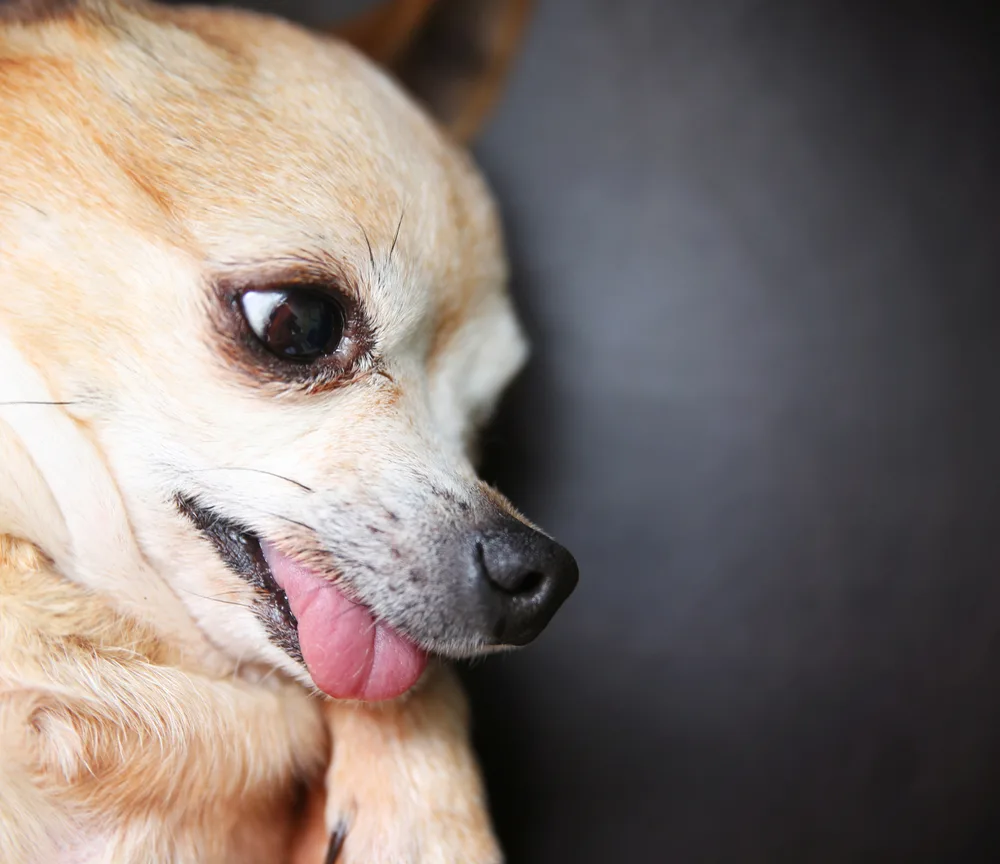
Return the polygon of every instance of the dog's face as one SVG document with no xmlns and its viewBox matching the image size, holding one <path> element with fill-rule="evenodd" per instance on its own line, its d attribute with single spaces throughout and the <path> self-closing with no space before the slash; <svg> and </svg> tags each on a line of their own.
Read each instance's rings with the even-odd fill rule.
<svg viewBox="0 0 1000 864">
<path fill-rule="evenodd" d="M 117 597 L 133 612 L 182 632 L 189 621 L 229 658 L 274 664 L 338 697 L 382 698 L 402 692 L 419 677 L 427 652 L 458 656 L 531 640 L 576 584 L 576 567 L 568 553 L 525 522 L 500 495 L 478 481 L 468 455 L 477 431 L 525 357 L 525 345 L 505 291 L 506 272 L 496 216 L 485 187 L 467 160 L 389 80 L 349 48 L 271 20 L 245 14 L 89 7 L 58 12 L 50 20 L 0 26 L 0 436 L 6 494 L 0 491 L 0 530 L 28 536 L 49 553 L 69 576 Z"/>
</svg>

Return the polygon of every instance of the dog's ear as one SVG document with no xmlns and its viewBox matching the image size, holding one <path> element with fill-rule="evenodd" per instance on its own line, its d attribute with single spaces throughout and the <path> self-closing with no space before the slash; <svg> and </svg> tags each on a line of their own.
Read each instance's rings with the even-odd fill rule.
<svg viewBox="0 0 1000 864">
<path fill-rule="evenodd" d="M 64 576 L 114 598 L 125 611 L 134 613 L 143 620 L 154 620 L 159 631 L 175 636 L 190 633 L 193 626 L 178 597 L 146 561 L 136 543 L 120 492 L 102 455 L 80 421 L 68 413 L 69 403 L 54 400 L 44 379 L 6 335 L 0 331 L 0 534 L 29 541 L 51 560 Z"/>
<path fill-rule="evenodd" d="M 534 0 L 384 0 L 356 19 L 336 28 L 334 32 L 352 43 L 372 59 L 392 72 L 414 96 L 425 105 L 442 125 L 461 141 L 468 143 L 476 136 L 500 94 L 511 62 L 522 40 Z"/>
</svg>

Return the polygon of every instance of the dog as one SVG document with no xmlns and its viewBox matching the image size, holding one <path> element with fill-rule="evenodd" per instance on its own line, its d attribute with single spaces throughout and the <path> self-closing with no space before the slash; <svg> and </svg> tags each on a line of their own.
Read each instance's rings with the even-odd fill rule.
<svg viewBox="0 0 1000 864">
<path fill-rule="evenodd" d="M 257 14 L 109 0 L 19 1 L 0 7 L 0 754 L 0 860 L 5 864 L 81 864 L 324 861 L 400 864 L 490 864 L 501 860 L 469 736 L 467 704 L 447 661 L 492 653 L 532 642 L 572 591 L 579 575 L 572 556 L 478 478 L 472 463 L 477 435 L 526 357 L 526 341 L 512 305 L 499 219 L 488 189 L 462 145 L 489 110 L 525 19 L 526 2 L 397 0 L 345 28 L 347 41 Z M 457 34 L 467 51 L 446 62 L 432 50 Z"/>
</svg>

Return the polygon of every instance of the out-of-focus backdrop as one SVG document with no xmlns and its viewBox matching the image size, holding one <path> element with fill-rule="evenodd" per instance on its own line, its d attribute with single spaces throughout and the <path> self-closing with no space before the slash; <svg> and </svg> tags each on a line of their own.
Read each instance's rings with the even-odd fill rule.
<svg viewBox="0 0 1000 864">
<path fill-rule="evenodd" d="M 1000 17 L 995 4 L 797 0 L 542 0 L 509 87 L 476 151 L 504 207 L 514 265 L 514 289 L 535 344 L 534 360 L 509 399 L 492 436 L 488 471 L 513 498 L 576 553 L 583 572 L 578 591 L 535 647 L 472 670 L 478 736 L 500 830 L 512 864 L 652 862 L 827 863 L 1000 861 L 1000 210 Z M 273 1 L 269 9 L 308 22 L 330 20 L 367 4 L 337 0 Z"/>
</svg>

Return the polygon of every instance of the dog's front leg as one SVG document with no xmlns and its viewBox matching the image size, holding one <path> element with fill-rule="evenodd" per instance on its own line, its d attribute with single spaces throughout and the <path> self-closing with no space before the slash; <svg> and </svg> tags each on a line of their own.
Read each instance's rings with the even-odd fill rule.
<svg viewBox="0 0 1000 864">
<path fill-rule="evenodd" d="M 491 826 L 481 775 L 469 739 L 469 715 L 466 699 L 452 670 L 443 667 L 431 671 L 421 687 L 403 699 L 385 704 L 328 703 L 327 712 L 332 729 L 333 751 L 324 794 L 313 801 L 295 864 L 461 864 L 498 864 L 503 860 Z M 319 811 L 325 810 L 324 831 L 319 832 Z"/>
</svg>

